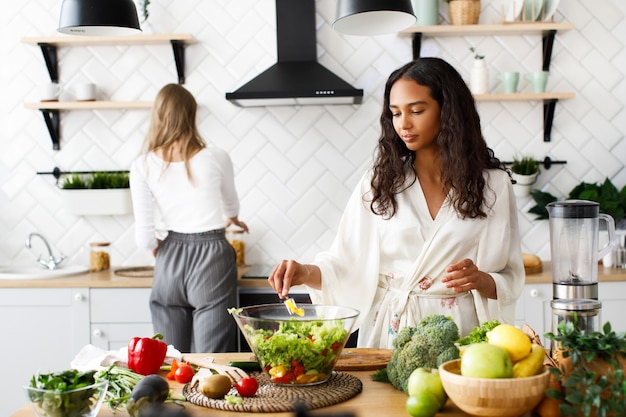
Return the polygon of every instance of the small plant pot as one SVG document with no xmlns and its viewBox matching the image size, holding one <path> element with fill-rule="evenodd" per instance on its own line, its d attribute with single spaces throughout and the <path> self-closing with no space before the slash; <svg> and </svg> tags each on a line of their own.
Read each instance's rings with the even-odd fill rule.
<svg viewBox="0 0 626 417">
<path fill-rule="evenodd" d="M 63 200 L 66 210 L 72 214 L 80 216 L 93 215 L 123 215 L 132 214 L 132 202 L 129 188 L 122 188 L 118 189 L 69 189 L 61 190 Z"/>
<path fill-rule="evenodd" d="M 517 182 L 513 185 L 514 193 L 517 197 L 528 197 L 533 186 L 536 182 L 538 174 L 537 173 L 529 175 L 523 175 L 515 173 L 511 173 L 512 178 Z"/>
</svg>

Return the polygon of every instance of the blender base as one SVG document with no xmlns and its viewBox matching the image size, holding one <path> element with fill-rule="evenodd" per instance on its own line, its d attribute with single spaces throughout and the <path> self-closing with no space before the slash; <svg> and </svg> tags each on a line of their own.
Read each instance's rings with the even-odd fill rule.
<svg viewBox="0 0 626 417">
<path fill-rule="evenodd" d="M 553 283 L 553 299 L 587 299 L 598 300 L 598 292 L 597 283 L 588 285 L 570 285 Z"/>
</svg>

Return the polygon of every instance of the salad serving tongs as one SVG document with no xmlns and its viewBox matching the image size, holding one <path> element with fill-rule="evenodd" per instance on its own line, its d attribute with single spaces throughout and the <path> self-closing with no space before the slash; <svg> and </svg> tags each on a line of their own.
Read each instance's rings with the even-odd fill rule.
<svg viewBox="0 0 626 417">
<path fill-rule="evenodd" d="M 292 298 L 287 298 L 284 302 L 285 305 L 290 315 L 296 314 L 296 315 L 300 316 L 304 316 L 304 309 L 298 307 L 294 299 Z"/>
<path fill-rule="evenodd" d="M 191 381 L 192 386 L 196 381 L 200 381 L 207 376 L 216 373 L 224 375 L 230 378 L 233 384 L 235 384 L 240 380 L 248 377 L 248 374 L 240 368 L 232 366 L 219 364 L 214 363 L 214 358 L 209 356 L 200 358 L 186 356 L 183 360 L 193 365 L 199 366 L 200 368 Z"/>
</svg>

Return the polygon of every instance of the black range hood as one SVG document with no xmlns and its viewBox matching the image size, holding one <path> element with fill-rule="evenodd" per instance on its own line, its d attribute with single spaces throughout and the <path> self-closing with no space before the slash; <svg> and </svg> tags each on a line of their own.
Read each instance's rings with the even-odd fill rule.
<svg viewBox="0 0 626 417">
<path fill-rule="evenodd" d="M 315 11 L 315 0 L 276 0 L 276 14 L 278 62 L 235 91 L 226 94 L 226 99 L 241 107 L 291 105 L 357 104 L 361 103 L 364 90 L 355 88 L 317 62 Z"/>
</svg>

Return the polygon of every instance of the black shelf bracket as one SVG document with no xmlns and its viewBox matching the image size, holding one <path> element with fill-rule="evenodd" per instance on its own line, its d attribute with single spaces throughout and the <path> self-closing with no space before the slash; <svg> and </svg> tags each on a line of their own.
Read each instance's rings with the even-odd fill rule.
<svg viewBox="0 0 626 417">
<path fill-rule="evenodd" d="M 60 121 L 59 110 L 53 109 L 40 109 L 51 138 L 53 147 L 53 150 L 60 150 Z"/>
<path fill-rule="evenodd" d="M 55 178 L 57 185 L 60 178 L 64 175 L 75 175 L 92 174 L 96 173 L 105 172 L 111 174 L 127 174 L 131 171 L 126 170 L 108 171 L 61 171 L 61 169 L 55 166 L 52 171 L 46 172 L 40 171 L 35 174 L 40 175 L 51 175 Z"/>
<path fill-rule="evenodd" d="M 551 134 L 556 103 L 558 102 L 558 99 L 548 99 L 543 101 L 544 130 L 543 138 L 544 142 L 551 142 Z"/>
<path fill-rule="evenodd" d="M 542 38 L 543 52 L 543 64 L 542 69 L 545 71 L 549 71 L 553 47 L 555 36 L 557 32 L 556 30 L 549 30 L 544 34 Z"/>
<path fill-rule="evenodd" d="M 39 46 L 42 52 L 43 56 L 51 81 L 55 83 L 59 81 L 58 70 L 58 66 L 57 49 L 56 45 L 51 44 L 47 43 L 38 43 Z"/>
<path fill-rule="evenodd" d="M 184 42 L 177 40 L 170 40 L 172 46 L 178 77 L 178 84 L 185 84 L 185 46 Z"/>
<path fill-rule="evenodd" d="M 422 33 L 420 32 L 416 32 L 413 34 L 412 43 L 412 50 L 413 60 L 420 58 L 421 51 L 421 47 Z"/>
</svg>

